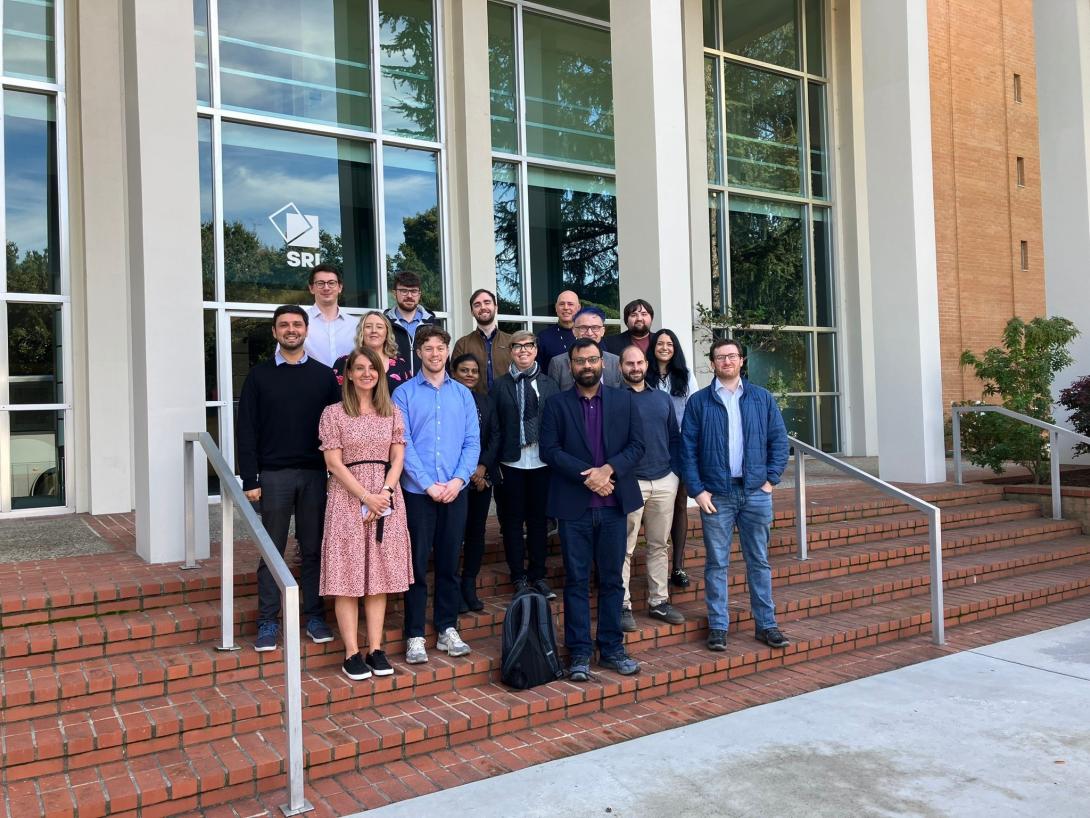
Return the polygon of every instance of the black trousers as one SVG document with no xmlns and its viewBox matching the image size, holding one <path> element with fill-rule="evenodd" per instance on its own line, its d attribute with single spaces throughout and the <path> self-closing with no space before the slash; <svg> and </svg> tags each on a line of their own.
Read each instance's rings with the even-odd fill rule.
<svg viewBox="0 0 1090 818">
<path fill-rule="evenodd" d="M 405 595 L 405 637 L 423 637 L 425 633 L 426 612 L 428 591 L 427 576 L 429 558 L 434 553 L 435 586 L 434 603 L 434 624 L 439 633 L 449 627 L 456 627 L 461 599 L 460 583 L 458 574 L 460 546 L 465 527 L 468 504 L 467 490 L 462 490 L 454 501 L 448 504 L 435 502 L 428 495 L 404 492 L 406 511 L 411 542 L 414 580 Z"/>
<path fill-rule="evenodd" d="M 465 492 L 468 496 L 468 504 L 464 535 L 463 565 L 461 577 L 461 585 L 464 590 L 475 590 L 477 577 L 482 563 L 485 544 L 485 530 L 493 493 L 491 485 L 483 491 L 477 491 L 471 484 Z"/>
<path fill-rule="evenodd" d="M 261 497 L 258 505 L 263 525 L 280 554 L 284 555 L 291 517 L 295 515 L 295 534 L 299 544 L 302 561 L 300 584 L 304 617 L 324 617 L 324 608 L 319 593 L 321 550 L 326 502 L 327 476 L 325 470 L 305 469 L 282 469 L 260 473 Z M 258 622 L 278 622 L 281 614 L 281 592 L 271 572 L 262 559 L 257 568 L 259 604 Z"/>
<path fill-rule="evenodd" d="M 503 480 L 502 492 L 503 503 L 499 511 L 505 554 L 512 580 L 516 581 L 525 577 L 531 582 L 544 578 L 546 570 L 547 532 L 546 506 L 548 495 L 550 469 L 546 467 L 534 469 L 522 469 L 501 465 Z M 527 554 L 529 562 L 528 569 L 526 563 Z"/>
</svg>

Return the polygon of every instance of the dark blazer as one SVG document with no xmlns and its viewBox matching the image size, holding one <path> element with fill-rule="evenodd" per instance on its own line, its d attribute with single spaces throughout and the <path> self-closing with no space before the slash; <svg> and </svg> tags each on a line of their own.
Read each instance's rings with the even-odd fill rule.
<svg viewBox="0 0 1090 818">
<path fill-rule="evenodd" d="M 477 465 L 484 465 L 489 479 L 493 483 L 497 482 L 500 444 L 500 431 L 498 418 L 493 400 L 487 395 L 480 395 L 473 391 L 473 397 L 476 405 L 480 427 L 480 443 L 481 449 Z"/>
<path fill-rule="evenodd" d="M 546 512 L 548 516 L 564 520 L 577 519 L 585 513 L 594 494 L 585 485 L 581 472 L 593 467 L 591 450 L 586 436 L 582 409 L 576 387 L 561 392 L 546 401 L 540 431 L 540 457 L 551 468 L 549 493 Z M 606 461 L 615 471 L 615 495 L 623 513 L 627 514 L 643 506 L 642 494 L 635 476 L 635 468 L 642 458 L 644 451 L 642 426 L 630 392 L 603 385 L 601 389 L 603 405 L 603 432 Z"/>
<path fill-rule="evenodd" d="M 633 345 L 630 329 L 623 332 L 605 336 L 602 342 L 602 348 L 607 351 L 619 357 L 626 347 Z"/>
<path fill-rule="evenodd" d="M 515 382 L 509 372 L 496 381 L 490 394 L 494 402 L 499 421 L 500 445 L 499 462 L 506 463 L 518 461 L 521 455 L 520 437 L 519 433 L 520 417 Z M 538 420 L 540 428 L 546 400 L 560 391 L 558 383 L 539 369 L 539 374 L 535 380 L 537 387 L 539 403 Z"/>
</svg>

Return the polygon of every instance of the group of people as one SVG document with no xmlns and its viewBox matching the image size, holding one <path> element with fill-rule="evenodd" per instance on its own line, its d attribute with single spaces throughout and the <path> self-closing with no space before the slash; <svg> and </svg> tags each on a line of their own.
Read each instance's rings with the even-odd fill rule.
<svg viewBox="0 0 1090 818">
<path fill-rule="evenodd" d="M 640 665 L 624 649 L 624 632 L 639 630 L 632 608 L 631 561 L 642 526 L 646 544 L 649 617 L 677 625 L 686 619 L 670 602 L 670 588 L 692 584 L 684 568 L 688 497 L 696 499 L 704 528 L 708 649 L 725 651 L 728 626 L 727 571 L 733 531 L 738 526 L 757 639 L 777 649 L 790 643 L 776 625 L 768 552 L 773 488 L 787 464 L 788 446 L 783 419 L 770 393 L 742 379 L 743 350 L 735 340 L 717 339 L 711 344 L 712 385 L 699 390 L 678 338 L 669 328 L 652 331 L 654 306 L 639 298 L 624 307 L 625 332 L 606 336 L 605 313 L 566 290 L 556 300 L 557 323 L 538 334 L 500 330 L 496 294 L 480 288 L 469 297 L 475 328 L 454 344 L 435 316 L 421 305 L 421 279 L 409 271 L 394 276 L 395 306 L 354 319 L 340 310 L 341 273 L 330 265 L 318 265 L 310 275 L 314 306 L 281 305 L 273 315 L 274 357 L 250 370 L 239 398 L 237 443 L 240 476 L 275 545 L 283 554 L 292 514 L 301 557 L 301 587 L 307 636 L 317 643 L 333 641 L 321 597 L 331 596 L 345 656 L 342 672 L 355 681 L 394 673 L 383 644 L 387 595 L 404 593 L 405 661 L 425 663 L 429 559 L 433 561 L 435 649 L 460 657 L 472 651 L 458 633 L 458 615 L 485 607 L 477 592 L 488 515 L 494 500 L 514 594 L 530 591 L 555 599 L 546 574 L 549 519 L 557 521 L 564 572 L 564 637 L 571 681 L 587 681 L 596 648 L 599 666 L 630 676 Z M 279 642 L 280 594 L 268 569 L 260 564 L 257 651 L 276 650 Z M 597 584 L 597 632 L 592 640 L 590 595 L 592 576 Z M 363 598 L 365 640 L 358 635 L 359 599 Z"/>
</svg>

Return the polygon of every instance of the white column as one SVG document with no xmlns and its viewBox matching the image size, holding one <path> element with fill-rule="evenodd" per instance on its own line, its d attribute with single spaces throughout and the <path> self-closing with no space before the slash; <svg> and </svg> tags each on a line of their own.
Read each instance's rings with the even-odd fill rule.
<svg viewBox="0 0 1090 818">
<path fill-rule="evenodd" d="M 874 334 L 880 473 L 881 479 L 910 482 L 937 482 L 946 480 L 939 347 L 935 224 L 933 190 L 927 18 L 926 4 L 917 0 L 884 0 L 861 3 L 864 117 L 873 306 L 876 325 Z"/>
<path fill-rule="evenodd" d="M 1034 13 L 1037 65 L 1037 100 L 1040 134 L 1042 200 L 1047 312 L 1051 315 L 1061 315 L 1074 321 L 1083 333 L 1070 347 L 1076 363 L 1056 376 L 1054 384 L 1056 394 L 1078 377 L 1090 373 L 1090 288 L 1086 268 L 1090 255 L 1090 4 L 1085 0 L 1035 0 Z M 1071 443 L 1064 441 L 1066 460 L 1072 463 Z M 1060 406 L 1055 415 L 1064 424 L 1066 411 Z"/>
<path fill-rule="evenodd" d="M 126 159 L 131 327 L 137 552 L 149 562 L 173 562 L 184 558 L 183 433 L 205 429 L 198 157 L 191 0 L 123 0 L 123 62 L 125 74 Z M 199 502 L 198 542 L 206 542 L 207 505 Z M 196 497 L 207 496 L 205 469 L 197 466 Z"/>
<path fill-rule="evenodd" d="M 611 0 L 611 32 L 617 184 L 620 305 L 640 296 L 656 306 L 655 328 L 665 326 L 675 331 L 692 361 L 693 296 L 689 229 L 688 148 L 686 128 L 685 69 L 680 0 Z"/>
</svg>

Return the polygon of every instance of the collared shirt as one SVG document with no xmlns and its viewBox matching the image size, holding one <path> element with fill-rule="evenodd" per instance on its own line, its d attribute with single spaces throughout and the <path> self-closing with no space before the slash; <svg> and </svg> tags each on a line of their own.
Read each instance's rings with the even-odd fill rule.
<svg viewBox="0 0 1090 818">
<path fill-rule="evenodd" d="M 480 430 L 475 400 L 469 390 L 446 374 L 439 388 L 432 385 L 421 371 L 392 394 L 393 401 L 401 410 L 405 421 L 406 437 L 405 465 L 402 477 L 402 487 L 413 494 L 424 494 L 430 486 L 459 477 L 467 486 L 480 458 Z"/>
<path fill-rule="evenodd" d="M 519 460 L 508 462 L 501 462 L 505 466 L 526 470 L 542 468 L 546 465 L 540 458 L 539 443 L 532 443 L 521 447 Z M 527 381 L 534 392 L 540 396 L 540 392 L 537 385 L 537 378 Z"/>
<path fill-rule="evenodd" d="M 491 333 L 487 335 L 478 327 L 475 331 L 480 335 L 484 343 L 486 359 L 485 364 L 485 371 L 487 378 L 487 386 L 490 391 L 494 384 L 493 359 L 493 344 L 498 332 L 498 325 L 494 325 Z"/>
<path fill-rule="evenodd" d="M 591 451 L 593 467 L 599 467 L 606 463 L 604 439 L 603 402 L 600 384 L 597 393 L 589 399 L 580 395 L 579 399 L 582 410 L 586 438 Z M 611 495 L 604 497 L 594 493 L 589 504 L 590 508 L 617 506 L 616 496 Z"/>
<path fill-rule="evenodd" d="M 740 402 L 743 392 L 743 385 L 741 379 L 733 393 L 729 390 L 717 379 L 715 389 L 715 393 L 726 409 L 728 417 L 728 460 L 732 478 L 741 478 L 742 474 L 744 451 L 744 440 L 740 406 Z"/>
<path fill-rule="evenodd" d="M 337 316 L 331 321 L 325 318 L 317 304 L 305 308 L 309 317 L 308 333 L 305 341 L 304 347 L 309 355 L 329 367 L 339 358 L 352 352 L 355 347 L 355 337 L 358 321 L 353 317 L 348 315 L 338 308 Z"/>
<path fill-rule="evenodd" d="M 293 364 L 286 360 L 282 355 L 278 345 L 274 353 L 274 361 L 276 366 L 279 366 L 283 364 L 290 365 L 300 365 L 307 362 L 309 360 L 309 356 L 306 351 L 304 345 L 304 353 L 302 358 Z"/>
<path fill-rule="evenodd" d="M 415 340 L 415 333 L 422 324 L 427 315 L 427 313 L 419 304 L 411 320 L 406 320 L 398 308 L 392 308 L 387 314 L 392 320 L 405 329 L 409 336 L 411 342 Z"/>
</svg>

